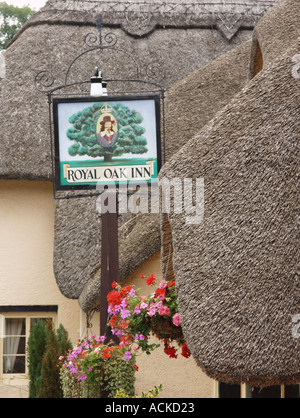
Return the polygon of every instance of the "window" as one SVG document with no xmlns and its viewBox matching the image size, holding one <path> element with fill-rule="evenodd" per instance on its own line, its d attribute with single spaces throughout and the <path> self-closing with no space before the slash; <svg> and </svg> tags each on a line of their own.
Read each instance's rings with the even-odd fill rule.
<svg viewBox="0 0 300 418">
<path fill-rule="evenodd" d="M 3 345 L 3 373 L 6 374 L 22 373 L 25 374 L 26 368 L 26 360 L 25 356 L 26 350 L 26 318 L 6 318 L 5 321 L 5 331 Z"/>
<path fill-rule="evenodd" d="M 222 398 L 255 398 L 253 399 L 262 398 L 300 398 L 300 385 L 277 385 L 260 388 L 256 387 L 252 387 L 246 384 L 229 384 L 221 382 L 215 382 L 216 386 L 215 391 L 215 397 Z"/>
<path fill-rule="evenodd" d="M 34 323 L 36 323 L 38 319 L 43 319 L 50 325 L 55 326 L 55 320 L 56 312 L 0 312 L 2 319 L 1 323 L 2 323 L 0 335 L 0 377 L 26 376 L 27 372 L 27 342 L 30 334 L 30 330 Z"/>
</svg>

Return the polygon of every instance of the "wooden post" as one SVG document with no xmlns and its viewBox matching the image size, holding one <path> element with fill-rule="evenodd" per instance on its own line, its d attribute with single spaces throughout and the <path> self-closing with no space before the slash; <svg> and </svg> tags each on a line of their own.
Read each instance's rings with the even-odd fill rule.
<svg viewBox="0 0 300 418">
<path fill-rule="evenodd" d="M 110 327 L 107 326 L 107 321 L 108 315 L 107 311 L 108 307 L 107 296 L 112 289 L 112 283 L 119 280 L 119 263 L 118 240 L 118 215 L 117 210 L 113 213 L 108 211 L 102 214 L 102 228 L 101 251 L 101 279 L 100 312 L 100 336 L 106 336 L 106 342 L 112 337 L 110 330 Z M 117 200 L 117 193 L 116 198 Z"/>
</svg>

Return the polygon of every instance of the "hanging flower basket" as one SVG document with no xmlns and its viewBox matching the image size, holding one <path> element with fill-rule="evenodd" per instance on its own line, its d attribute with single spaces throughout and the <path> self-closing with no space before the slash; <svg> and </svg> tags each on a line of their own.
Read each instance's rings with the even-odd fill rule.
<svg viewBox="0 0 300 418">
<path fill-rule="evenodd" d="M 109 323 L 113 334 L 120 338 L 121 344 L 128 347 L 133 346 L 135 350 L 140 349 L 148 354 L 161 345 L 148 338 L 152 334 L 156 335 L 164 344 L 164 352 L 172 358 L 177 358 L 176 350 L 181 347 L 183 356 L 187 358 L 191 355 L 184 338 L 180 322 L 180 315 L 178 308 L 175 285 L 175 280 L 168 281 L 162 280 L 158 286 L 156 277 L 152 274 L 146 278 L 146 284 L 154 287 L 155 291 L 147 296 L 139 296 L 139 289 L 136 291 L 132 285 L 122 287 L 116 282 L 112 283 L 113 290 L 107 296 L 108 305 Z M 177 348 L 170 345 L 171 341 L 175 341 Z M 146 277 L 142 273 L 141 280 Z"/>
<path fill-rule="evenodd" d="M 185 341 L 184 340 L 184 339 L 181 326 L 177 326 L 173 324 L 172 320 L 173 319 L 168 317 L 166 318 L 160 317 L 159 319 L 155 318 L 156 319 L 151 319 L 150 324 L 151 329 L 153 333 L 153 334 L 157 335 L 159 339 L 163 340 L 164 339 L 168 339 L 175 340 L 181 342 Z"/>
</svg>

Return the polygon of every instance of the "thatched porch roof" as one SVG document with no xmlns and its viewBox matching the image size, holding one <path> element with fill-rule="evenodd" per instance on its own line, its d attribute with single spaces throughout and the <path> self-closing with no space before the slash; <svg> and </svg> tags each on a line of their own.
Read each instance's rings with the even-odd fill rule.
<svg viewBox="0 0 300 418">
<path fill-rule="evenodd" d="M 300 45 L 298 27 L 300 8 L 297 0 L 286 0 L 277 6 L 262 19 L 256 35 L 263 40 L 261 48 L 264 60 L 263 67 L 207 125 L 174 155 L 161 171 L 161 177 L 204 178 L 204 221 L 195 225 L 187 225 L 183 214 L 169 213 L 161 216 L 165 276 L 175 277 L 184 334 L 197 363 L 211 377 L 224 382 L 235 383 L 245 382 L 254 385 L 293 384 L 300 382 L 300 359 L 299 340 L 293 332 L 293 319 L 299 312 L 300 301 L 299 282 L 299 160 L 300 156 L 299 141 L 300 123 L 299 114 L 300 92 L 299 78 L 294 78 L 292 57 L 299 53 Z M 166 261 L 170 246 L 173 250 L 172 260 L 166 272 Z M 265 23 L 267 32 L 263 37 Z M 288 27 L 296 30 L 288 32 Z"/>
</svg>

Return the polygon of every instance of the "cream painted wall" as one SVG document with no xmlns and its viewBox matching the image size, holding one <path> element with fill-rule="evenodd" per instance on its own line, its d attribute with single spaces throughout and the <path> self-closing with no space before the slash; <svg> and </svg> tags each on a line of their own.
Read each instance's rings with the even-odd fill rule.
<svg viewBox="0 0 300 418">
<path fill-rule="evenodd" d="M 77 301 L 71 300 L 64 297 L 57 287 L 53 271 L 54 212 L 54 202 L 52 190 L 52 184 L 44 182 L 16 181 L 0 181 L 0 305 L 58 305 L 58 311 L 57 322 L 63 324 L 67 329 L 72 340 L 78 339 L 79 329 L 80 309 Z"/>
<path fill-rule="evenodd" d="M 54 210 L 54 201 L 51 183 L 42 182 L 17 181 L 0 181 L 0 306 L 17 305 L 58 305 L 57 319 L 57 327 L 61 322 L 69 333 L 70 338 L 74 341 L 78 339 L 80 328 L 80 309 L 77 301 L 68 299 L 62 295 L 57 287 L 53 271 Z M 0 398 L 13 398 L 28 397 L 28 383 L 26 379 L 6 378 L 0 382 Z"/>
</svg>

